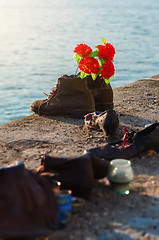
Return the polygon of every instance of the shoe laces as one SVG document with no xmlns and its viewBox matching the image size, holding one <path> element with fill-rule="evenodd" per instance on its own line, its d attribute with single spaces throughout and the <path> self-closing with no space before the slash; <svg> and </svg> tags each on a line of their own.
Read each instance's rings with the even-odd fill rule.
<svg viewBox="0 0 159 240">
<path fill-rule="evenodd" d="M 89 119 L 94 113 L 93 111 L 93 113 L 89 113 L 84 116 L 85 119 Z M 97 114 L 95 115 L 100 115 L 100 113 L 98 112 L 94 112 Z"/>
<path fill-rule="evenodd" d="M 127 142 L 129 133 L 127 129 L 128 128 L 123 128 L 123 129 L 125 132 L 123 142 L 123 147 L 127 147 Z"/>
<path fill-rule="evenodd" d="M 49 98 L 54 96 L 56 89 L 56 87 L 53 87 L 51 90 L 50 94 L 49 95 L 44 92 L 42 93 L 44 94 Z"/>
<path fill-rule="evenodd" d="M 125 133 L 123 140 L 123 147 L 126 148 L 127 147 L 133 142 L 134 138 L 135 131 L 131 131 L 130 133 L 127 129 L 128 128 L 124 128 L 122 129 L 126 132 Z"/>
</svg>

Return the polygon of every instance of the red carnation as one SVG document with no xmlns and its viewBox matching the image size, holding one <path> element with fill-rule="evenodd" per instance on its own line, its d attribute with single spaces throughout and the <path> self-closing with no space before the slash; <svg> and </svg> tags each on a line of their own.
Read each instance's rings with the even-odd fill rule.
<svg viewBox="0 0 159 240">
<path fill-rule="evenodd" d="M 101 58 L 105 59 L 107 61 L 113 60 L 115 53 L 115 49 L 113 45 L 109 43 L 104 44 L 106 45 L 99 45 L 97 46 L 98 48 L 99 53 L 98 51 L 98 57 Z"/>
<path fill-rule="evenodd" d="M 79 69 L 83 72 L 89 74 L 94 73 L 92 74 L 97 74 L 99 72 L 99 68 L 100 66 L 98 60 L 93 57 L 87 57 L 83 59 L 82 59 L 79 64 Z"/>
<path fill-rule="evenodd" d="M 80 54 L 82 58 L 88 57 L 92 51 L 92 50 L 88 45 L 84 44 L 78 44 L 74 50 L 74 53 Z"/>
<path fill-rule="evenodd" d="M 106 63 L 102 65 L 102 68 L 100 72 L 101 78 L 109 79 L 111 77 L 115 74 L 115 70 L 114 65 L 112 61 L 110 61 L 106 62 Z"/>
</svg>

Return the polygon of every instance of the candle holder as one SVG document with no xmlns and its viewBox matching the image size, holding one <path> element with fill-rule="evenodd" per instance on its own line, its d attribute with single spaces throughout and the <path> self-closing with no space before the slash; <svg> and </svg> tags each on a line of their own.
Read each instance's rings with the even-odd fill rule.
<svg viewBox="0 0 159 240">
<path fill-rule="evenodd" d="M 55 198 L 56 198 L 59 210 L 59 216 L 58 218 L 59 224 L 61 227 L 65 226 L 68 222 L 71 214 L 72 206 L 72 202 L 71 198 L 72 192 L 71 190 L 61 190 L 53 192 L 55 193 Z"/>
<path fill-rule="evenodd" d="M 108 179 L 110 183 L 110 191 L 115 192 L 122 194 L 129 194 L 129 192 L 130 186 L 129 186 L 132 181 L 134 177 L 134 175 L 133 170 L 131 166 L 131 162 L 129 160 L 121 159 L 115 159 L 110 162 L 110 166 L 108 170 Z"/>
</svg>

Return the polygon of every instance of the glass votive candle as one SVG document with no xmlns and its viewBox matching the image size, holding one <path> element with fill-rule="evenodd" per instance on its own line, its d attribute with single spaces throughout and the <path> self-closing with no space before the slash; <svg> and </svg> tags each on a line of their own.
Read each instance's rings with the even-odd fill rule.
<svg viewBox="0 0 159 240">
<path fill-rule="evenodd" d="M 121 159 L 115 159 L 110 162 L 110 166 L 108 170 L 108 179 L 110 183 L 110 190 L 114 192 L 116 192 L 122 194 L 129 194 L 129 186 L 132 181 L 134 177 L 134 175 L 133 170 L 131 166 L 131 162 L 129 160 Z"/>
</svg>

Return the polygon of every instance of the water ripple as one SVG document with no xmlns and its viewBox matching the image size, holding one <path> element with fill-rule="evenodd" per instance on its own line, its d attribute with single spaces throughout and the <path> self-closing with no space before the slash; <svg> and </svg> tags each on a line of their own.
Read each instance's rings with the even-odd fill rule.
<svg viewBox="0 0 159 240">
<path fill-rule="evenodd" d="M 43 91 L 49 93 L 51 88 L 56 85 L 58 77 L 64 74 L 74 74 L 76 67 L 76 62 L 72 59 L 74 46 L 79 43 L 86 43 L 92 47 L 101 43 L 101 38 L 104 37 L 115 46 L 116 50 L 115 63 L 116 72 L 115 77 L 111 82 L 113 88 L 146 77 L 158 74 L 159 58 L 159 33 L 158 29 L 159 15 L 159 1 L 153 0 L 152 1 L 146 0 L 142 1 L 134 0 L 103 0 L 99 1 L 85 0 L 53 0 L 55 1 L 47 0 L 13 0 L 0 0 L 0 20 L 1 24 L 0 39 L 0 111 L 1 115 L 0 124 L 14 119 L 24 117 L 31 113 L 29 107 L 32 101 L 45 98 Z"/>
</svg>

